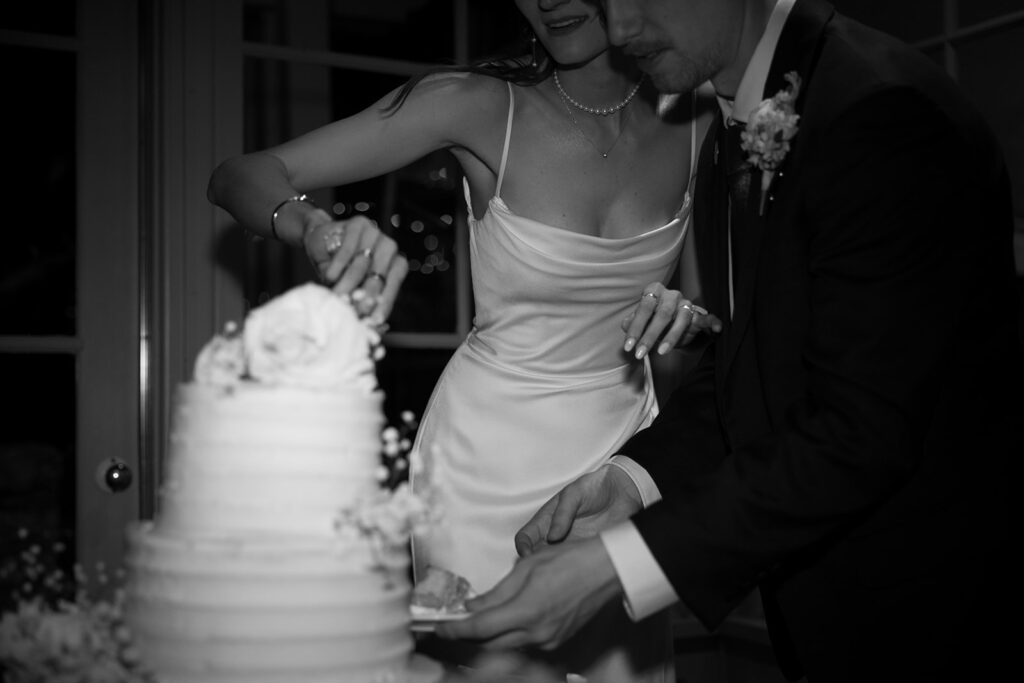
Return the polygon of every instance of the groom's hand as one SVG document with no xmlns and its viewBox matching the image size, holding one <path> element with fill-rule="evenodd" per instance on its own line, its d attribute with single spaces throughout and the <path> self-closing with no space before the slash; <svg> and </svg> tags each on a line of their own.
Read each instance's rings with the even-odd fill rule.
<svg viewBox="0 0 1024 683">
<path fill-rule="evenodd" d="M 588 540 L 544 549 L 518 562 L 509 574 L 490 591 L 465 603 L 472 615 L 463 620 L 440 623 L 436 628 L 436 635 L 442 638 L 476 641 L 487 649 L 506 649 L 529 647 L 551 650 L 563 644 L 610 601 L 622 597 L 622 589 L 611 560 L 599 537 Z"/>
<path fill-rule="evenodd" d="M 639 492 L 630 477 L 617 466 L 606 464 L 594 472 L 583 475 L 569 484 L 543 505 L 525 525 L 515 534 L 515 546 L 520 557 L 526 557 L 536 552 L 546 545 L 594 537 L 601 531 L 627 519 L 642 508 L 642 502 Z"/>
</svg>

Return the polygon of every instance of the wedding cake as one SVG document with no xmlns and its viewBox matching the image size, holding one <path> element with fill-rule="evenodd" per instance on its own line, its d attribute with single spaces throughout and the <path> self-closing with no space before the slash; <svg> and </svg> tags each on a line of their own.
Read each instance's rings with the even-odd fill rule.
<svg viewBox="0 0 1024 683">
<path fill-rule="evenodd" d="M 431 662 L 413 656 L 409 627 L 408 532 L 427 513 L 424 502 L 403 487 L 393 492 L 381 488 L 382 393 L 377 388 L 372 354 L 379 340 L 358 318 L 350 304 L 319 285 L 307 283 L 251 311 L 240 330 L 229 326 L 206 345 L 197 358 L 194 381 L 179 386 L 174 400 L 169 447 L 155 520 L 132 524 L 128 530 L 126 619 L 143 660 L 161 683 L 400 683 L 437 680 L 439 672 Z"/>
</svg>

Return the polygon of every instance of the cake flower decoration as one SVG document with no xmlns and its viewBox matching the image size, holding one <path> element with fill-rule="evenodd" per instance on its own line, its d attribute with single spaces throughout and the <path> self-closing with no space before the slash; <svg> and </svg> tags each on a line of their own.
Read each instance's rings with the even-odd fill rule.
<svg viewBox="0 0 1024 683">
<path fill-rule="evenodd" d="M 376 387 L 376 377 L 372 357 L 367 353 L 380 341 L 375 332 L 367 325 L 361 323 L 353 307 L 343 301 L 328 288 L 311 282 L 295 288 L 251 311 L 247 317 L 242 331 L 249 375 L 254 379 L 267 384 L 326 389 L 356 383 L 365 384 L 370 391 Z"/>
<path fill-rule="evenodd" d="M 384 351 L 379 331 L 366 319 L 359 319 L 350 297 L 340 297 L 327 288 L 314 283 L 306 283 L 250 311 L 241 329 L 233 322 L 226 325 L 223 332 L 214 336 L 198 354 L 194 368 L 196 382 L 232 390 L 239 382 L 249 380 L 273 386 L 287 386 L 329 390 L 342 386 L 362 386 L 369 393 L 377 389 L 374 362 L 382 358 Z"/>
<path fill-rule="evenodd" d="M 741 148 L 747 155 L 747 161 L 762 171 L 759 212 L 763 217 L 768 191 L 776 172 L 790 150 L 790 141 L 797 135 L 800 116 L 795 113 L 795 102 L 801 89 L 801 79 L 795 71 L 790 71 L 783 76 L 789 85 L 770 98 L 763 100 L 749 116 L 745 129 L 741 134 Z"/>
<path fill-rule="evenodd" d="M 242 339 L 236 323 L 228 322 L 223 333 L 214 336 L 202 349 L 196 359 L 194 370 L 194 377 L 199 383 L 228 388 L 235 386 L 246 372 L 245 354 Z"/>
</svg>

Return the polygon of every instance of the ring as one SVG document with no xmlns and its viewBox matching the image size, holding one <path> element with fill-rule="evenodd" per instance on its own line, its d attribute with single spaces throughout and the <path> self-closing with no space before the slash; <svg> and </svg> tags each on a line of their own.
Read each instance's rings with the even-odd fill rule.
<svg viewBox="0 0 1024 683">
<path fill-rule="evenodd" d="M 650 297 L 656 300 L 658 299 L 658 296 L 654 293 L 650 292 L 646 292 L 642 295 L 641 299 L 645 297 Z"/>
<path fill-rule="evenodd" d="M 325 247 L 329 255 L 332 255 L 341 248 L 344 235 L 344 228 L 340 226 L 336 226 L 323 235 Z"/>
<path fill-rule="evenodd" d="M 694 304 L 690 302 L 685 302 L 678 307 L 688 311 L 694 316 L 699 315 L 708 315 L 708 311 L 702 307 L 698 305 Z"/>
<path fill-rule="evenodd" d="M 372 257 L 373 252 L 372 248 L 368 247 L 360 251 L 357 255 L 366 257 L 368 259 Z"/>
<path fill-rule="evenodd" d="M 369 281 L 374 278 L 379 279 L 381 288 L 382 290 L 385 286 L 387 281 L 386 276 L 381 273 L 375 271 L 369 273 L 365 279 L 364 283 Z"/>
</svg>

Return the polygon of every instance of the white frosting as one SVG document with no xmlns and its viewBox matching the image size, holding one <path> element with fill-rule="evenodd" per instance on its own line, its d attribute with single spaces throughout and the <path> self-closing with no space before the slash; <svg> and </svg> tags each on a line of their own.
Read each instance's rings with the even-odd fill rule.
<svg viewBox="0 0 1024 683">
<path fill-rule="evenodd" d="M 361 391 L 321 392 L 289 388 L 271 388 L 248 382 L 229 388 L 190 384 L 179 387 L 172 422 L 169 454 L 160 495 L 160 533 L 194 538 L 261 533 L 331 536 L 339 508 L 378 488 L 376 474 L 380 464 L 382 418 L 380 393 L 365 395 Z"/>
<path fill-rule="evenodd" d="M 409 585 L 404 565 L 388 573 L 375 566 L 376 551 L 365 538 L 334 542 L 274 540 L 216 540 L 196 541 L 162 536 L 150 522 L 130 526 L 129 582 L 126 618 L 146 663 L 158 672 L 161 683 L 290 683 L 297 681 L 346 681 L 368 683 L 385 679 L 388 671 L 401 671 L 413 650 L 408 630 Z"/>
</svg>

